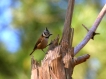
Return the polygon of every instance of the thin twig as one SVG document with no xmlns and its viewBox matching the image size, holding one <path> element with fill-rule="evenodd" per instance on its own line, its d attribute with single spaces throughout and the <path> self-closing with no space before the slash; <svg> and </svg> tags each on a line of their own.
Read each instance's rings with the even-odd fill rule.
<svg viewBox="0 0 106 79">
<path fill-rule="evenodd" d="M 105 4 L 101 11 L 97 17 L 97 18 L 89 31 L 85 37 L 80 44 L 77 45 L 74 50 L 74 55 L 76 55 L 88 42 L 91 38 L 93 33 L 94 32 L 95 32 L 102 19 L 106 13 L 106 4 Z"/>
<path fill-rule="evenodd" d="M 91 39 L 94 40 L 94 36 L 97 35 L 101 34 L 99 33 L 93 32 Z M 83 24 L 82 25 L 89 33 L 89 29 Z"/>
<path fill-rule="evenodd" d="M 88 32 L 89 30 L 83 23 L 82 25 Z"/>
</svg>

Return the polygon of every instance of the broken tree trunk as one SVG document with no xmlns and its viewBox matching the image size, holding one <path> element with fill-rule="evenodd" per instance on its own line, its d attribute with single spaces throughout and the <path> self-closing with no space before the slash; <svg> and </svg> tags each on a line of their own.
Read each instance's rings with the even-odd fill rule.
<svg viewBox="0 0 106 79">
<path fill-rule="evenodd" d="M 51 40 L 51 45 L 50 45 L 47 53 L 43 60 L 41 62 L 41 66 L 34 58 L 33 56 L 31 59 L 31 79 L 72 79 L 73 70 L 75 66 L 86 61 L 90 56 L 89 54 L 84 55 L 77 58 L 74 57 L 75 55 L 87 42 L 85 43 L 80 43 L 79 45 L 80 47 L 77 46 L 77 48 L 72 47 L 72 46 L 73 39 L 74 29 L 70 27 L 71 25 L 73 11 L 74 5 L 74 0 L 69 0 L 68 5 L 68 7 L 65 20 L 63 32 L 62 37 L 60 43 L 59 40 L 59 34 L 52 42 Z M 105 7 L 104 7 L 102 12 L 98 15 L 103 16 L 98 18 L 102 19 L 106 12 L 106 4 Z M 90 29 L 90 34 L 88 39 L 86 36 L 87 40 L 91 38 L 92 37 L 94 32 L 96 31 L 94 30 L 93 32 L 92 29 Z M 94 23 L 97 23 L 98 22 L 98 25 L 94 26 L 92 27 L 94 27 L 98 26 L 101 20 L 97 20 L 97 22 Z M 84 41 L 86 40 L 85 38 Z"/>
</svg>

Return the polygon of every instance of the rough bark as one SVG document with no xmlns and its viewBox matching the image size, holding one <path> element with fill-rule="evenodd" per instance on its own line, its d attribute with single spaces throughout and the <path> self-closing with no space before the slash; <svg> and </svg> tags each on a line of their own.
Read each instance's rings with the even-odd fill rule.
<svg viewBox="0 0 106 79">
<path fill-rule="evenodd" d="M 95 22 L 92 27 L 89 31 L 87 35 L 84 40 L 84 41 L 81 42 L 78 46 L 74 48 L 73 46 L 72 48 L 73 37 L 74 33 L 74 29 L 69 26 L 71 26 L 73 10 L 74 8 L 74 0 L 69 0 L 68 5 L 68 7 L 65 20 L 63 32 L 62 37 L 60 43 L 59 40 L 59 34 L 52 42 L 51 40 L 51 45 L 49 47 L 48 52 L 44 58 L 41 63 L 41 66 L 32 56 L 31 61 L 31 79 L 72 79 L 72 77 L 73 71 L 75 66 L 86 61 L 90 56 L 89 54 L 84 55 L 77 58 L 75 56 L 80 49 L 86 44 L 92 36 L 100 22 L 106 12 L 106 4 L 105 6 L 100 13 L 100 16 L 99 14 L 96 21 L 95 19 Z M 83 42 L 86 40 L 87 42 Z M 92 30 L 93 29 L 95 30 Z"/>
</svg>

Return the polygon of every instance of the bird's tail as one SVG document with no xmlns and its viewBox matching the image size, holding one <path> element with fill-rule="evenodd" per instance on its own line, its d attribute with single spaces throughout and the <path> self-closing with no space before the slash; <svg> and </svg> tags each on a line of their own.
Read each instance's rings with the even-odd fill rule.
<svg viewBox="0 0 106 79">
<path fill-rule="evenodd" d="M 29 54 L 32 55 L 32 53 L 36 50 L 34 50 Z"/>
</svg>

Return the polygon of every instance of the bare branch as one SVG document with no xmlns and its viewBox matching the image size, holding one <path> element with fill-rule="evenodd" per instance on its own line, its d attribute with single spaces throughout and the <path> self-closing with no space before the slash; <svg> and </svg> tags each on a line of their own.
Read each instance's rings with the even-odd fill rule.
<svg viewBox="0 0 106 79">
<path fill-rule="evenodd" d="M 75 47 L 74 51 L 74 55 L 76 55 L 88 42 L 91 38 L 93 33 L 95 32 L 103 17 L 106 13 L 106 3 L 103 8 L 99 14 L 97 18 L 91 28 L 88 33 L 82 41 L 82 42 Z"/>
<path fill-rule="evenodd" d="M 74 7 L 74 2 L 76 1 L 72 0 L 69 0 L 68 5 L 67 11 L 66 14 L 64 26 L 64 31 L 65 29 L 65 27 L 70 27 L 72 20 L 73 11 Z"/>
<path fill-rule="evenodd" d="M 101 34 L 99 33 L 93 32 L 91 39 L 94 40 L 94 36 L 97 35 Z M 82 24 L 83 28 L 84 27 L 88 32 L 89 30 L 86 26 Z"/>
<path fill-rule="evenodd" d="M 73 11 L 74 7 L 74 2 L 76 1 L 72 0 L 69 0 L 68 2 L 68 6 L 65 19 L 63 32 L 62 37 L 62 38 L 66 38 L 67 37 L 66 34 L 68 35 L 69 34 L 71 33 L 67 33 L 67 31 L 70 32 L 69 30 L 72 30 L 70 28 L 72 20 Z M 61 41 L 62 41 L 62 40 L 61 39 Z"/>
<path fill-rule="evenodd" d="M 83 23 L 82 25 L 88 32 L 89 30 Z"/>
<path fill-rule="evenodd" d="M 74 64 L 76 65 L 80 64 L 84 62 L 88 59 L 89 59 L 90 55 L 88 54 L 86 54 L 82 56 L 77 57 L 79 58 L 74 58 L 74 62 L 75 60 Z"/>
</svg>

